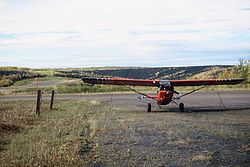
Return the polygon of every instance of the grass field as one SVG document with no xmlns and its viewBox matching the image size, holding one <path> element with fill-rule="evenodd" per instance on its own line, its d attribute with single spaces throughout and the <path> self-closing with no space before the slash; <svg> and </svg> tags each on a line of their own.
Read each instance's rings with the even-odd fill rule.
<svg viewBox="0 0 250 167">
<path fill-rule="evenodd" d="M 98 146 L 95 142 L 95 131 L 98 125 L 95 122 L 95 117 L 97 113 L 106 109 L 102 106 L 94 101 L 65 101 L 57 102 L 54 110 L 50 111 L 48 107 L 50 105 L 46 102 L 43 102 L 42 112 L 41 117 L 37 117 L 34 112 L 35 106 L 34 102 L 30 101 L 17 101 L 13 102 L 0 102 L 0 109 L 1 113 L 0 122 L 0 154 L 1 166 L 80 166 L 96 162 L 98 157 L 96 153 L 98 152 Z"/>
<path fill-rule="evenodd" d="M 248 166 L 250 162 L 249 156 L 250 152 L 250 110 L 245 110 L 218 112 L 173 113 L 167 112 L 146 113 L 136 108 L 132 107 L 126 109 L 115 106 L 108 102 L 102 102 L 91 100 L 70 100 L 66 101 L 56 101 L 54 110 L 50 111 L 48 102 L 43 101 L 41 117 L 38 118 L 34 113 L 35 105 L 35 101 L 20 101 L 0 102 L 0 109 L 1 113 L 0 122 L 0 154 L 1 166 L 165 166 Z"/>
</svg>

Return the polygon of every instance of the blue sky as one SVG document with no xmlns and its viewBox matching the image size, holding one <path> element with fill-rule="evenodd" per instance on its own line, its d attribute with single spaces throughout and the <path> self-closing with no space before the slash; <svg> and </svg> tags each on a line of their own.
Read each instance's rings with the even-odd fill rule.
<svg viewBox="0 0 250 167">
<path fill-rule="evenodd" d="M 204 65 L 231 64 L 237 64 L 240 58 L 246 59 L 250 59 L 250 1 L 248 0 L 173 0 L 128 0 L 124 1 L 118 0 L 52 0 L 0 0 L 0 66 L 22 66 L 36 68 L 110 66 L 181 66 Z"/>
</svg>

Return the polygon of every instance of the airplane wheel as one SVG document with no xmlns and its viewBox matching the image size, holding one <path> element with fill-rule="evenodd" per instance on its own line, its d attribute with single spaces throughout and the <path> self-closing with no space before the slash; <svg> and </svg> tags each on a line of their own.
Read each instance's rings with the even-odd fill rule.
<svg viewBox="0 0 250 167">
<path fill-rule="evenodd" d="M 180 111 L 183 112 L 184 112 L 184 103 L 180 103 L 179 106 Z"/>
<path fill-rule="evenodd" d="M 151 103 L 148 103 L 147 110 L 147 112 L 151 112 Z"/>
</svg>

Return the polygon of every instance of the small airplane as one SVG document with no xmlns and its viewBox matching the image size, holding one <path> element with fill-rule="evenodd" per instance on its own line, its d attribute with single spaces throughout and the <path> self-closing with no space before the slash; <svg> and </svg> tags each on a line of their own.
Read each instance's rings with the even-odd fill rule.
<svg viewBox="0 0 250 167">
<path fill-rule="evenodd" d="M 184 113 L 184 104 L 183 102 L 177 103 L 176 100 L 180 100 L 180 98 L 190 94 L 203 88 L 206 86 L 211 85 L 233 85 L 238 84 L 244 81 L 245 80 L 241 78 L 237 79 L 217 79 L 195 80 L 147 80 L 139 79 L 117 78 L 101 78 L 87 77 L 83 77 L 82 80 L 83 82 L 94 85 L 95 84 L 116 85 L 120 85 L 124 86 L 133 91 L 141 95 L 141 99 L 148 98 L 155 100 L 157 104 L 160 108 L 161 105 L 167 105 L 171 102 L 172 102 L 179 106 L 180 111 Z M 153 86 L 158 88 L 156 96 L 151 96 L 140 92 L 128 86 Z M 200 86 L 200 87 L 189 92 L 184 94 L 181 94 L 174 89 L 175 86 Z M 151 103 L 148 103 L 147 112 L 151 112 Z M 174 94 L 178 94 L 175 97 Z"/>
</svg>

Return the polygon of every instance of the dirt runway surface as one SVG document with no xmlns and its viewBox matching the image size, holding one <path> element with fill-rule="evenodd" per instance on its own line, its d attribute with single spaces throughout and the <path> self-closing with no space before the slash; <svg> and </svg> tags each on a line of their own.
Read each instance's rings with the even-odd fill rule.
<svg viewBox="0 0 250 167">
<path fill-rule="evenodd" d="M 233 92 L 221 92 L 220 95 L 226 108 L 221 105 L 217 92 L 203 92 L 195 93 L 182 99 L 186 106 L 188 112 L 179 112 L 178 108 L 174 103 L 160 109 L 156 106 L 152 109 L 159 112 L 146 113 L 146 105 L 148 101 L 140 101 L 136 95 L 105 95 L 97 97 L 93 96 L 91 98 L 97 100 L 101 100 L 110 105 L 111 109 L 97 118 L 100 127 L 97 133 L 97 141 L 100 148 L 100 161 L 93 165 L 102 166 L 195 166 L 199 167 L 204 166 L 250 166 L 250 92 L 239 92 L 231 91 Z"/>
</svg>

